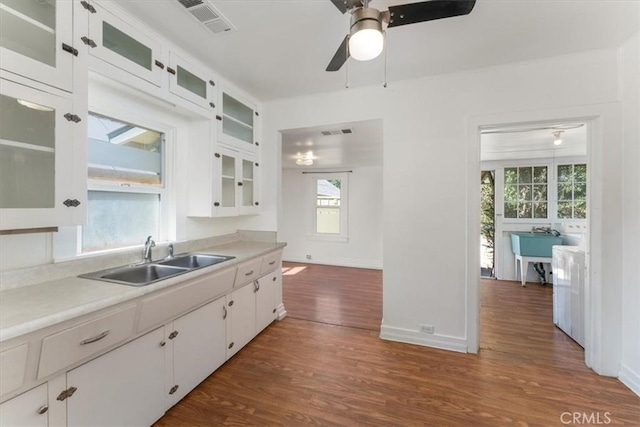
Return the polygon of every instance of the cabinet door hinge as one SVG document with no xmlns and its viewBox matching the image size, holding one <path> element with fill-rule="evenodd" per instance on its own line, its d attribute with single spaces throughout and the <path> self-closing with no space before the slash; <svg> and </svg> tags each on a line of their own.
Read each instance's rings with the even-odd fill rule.
<svg viewBox="0 0 640 427">
<path fill-rule="evenodd" d="M 83 36 L 82 38 L 81 36 L 81 41 L 86 45 L 91 46 L 89 47 L 96 48 L 97 46 L 97 44 L 91 39 L 85 36 Z"/>
<path fill-rule="evenodd" d="M 69 121 L 71 121 L 75 123 L 77 123 L 81 121 L 81 118 L 77 115 L 69 113 L 65 113 L 63 117 Z"/>
<path fill-rule="evenodd" d="M 80 2 L 83 7 L 91 13 L 96 13 L 96 9 L 90 4 L 87 1 L 83 0 Z"/>
<path fill-rule="evenodd" d="M 58 402 L 59 401 L 63 401 L 67 398 L 72 396 L 77 390 L 77 388 L 75 387 L 71 387 L 67 389 L 62 391 L 57 397 Z"/>
<path fill-rule="evenodd" d="M 222 117 L 220 115 L 216 115 L 216 120 L 221 121 L 222 121 Z"/>
<path fill-rule="evenodd" d="M 162 69 L 166 68 L 165 67 L 163 63 L 157 60 L 154 61 L 156 66 Z"/>
<path fill-rule="evenodd" d="M 80 205 L 82 203 L 76 199 L 67 199 L 62 203 L 67 207 L 76 207 Z"/>
<path fill-rule="evenodd" d="M 212 102 L 209 103 L 209 104 L 211 108 L 215 108 L 215 104 Z"/>
<path fill-rule="evenodd" d="M 169 67 L 167 67 L 167 72 L 168 72 L 173 75 L 176 75 L 176 71 L 173 69 Z"/>
<path fill-rule="evenodd" d="M 62 49 L 67 52 L 73 54 L 74 56 L 78 56 L 78 50 L 69 45 L 62 43 Z"/>
<path fill-rule="evenodd" d="M 173 395 L 171 394 L 173 394 L 177 391 L 179 387 L 178 385 L 175 385 L 170 389 L 169 394 Z"/>
<path fill-rule="evenodd" d="M 173 331 L 173 333 L 172 331 L 168 337 L 169 339 L 173 339 L 177 337 L 179 333 L 178 331 Z"/>
</svg>

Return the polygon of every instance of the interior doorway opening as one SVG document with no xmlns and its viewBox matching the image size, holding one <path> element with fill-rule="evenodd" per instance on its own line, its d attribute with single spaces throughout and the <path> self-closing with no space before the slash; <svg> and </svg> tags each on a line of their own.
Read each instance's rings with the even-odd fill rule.
<svg viewBox="0 0 640 427">
<path fill-rule="evenodd" d="M 585 282 L 586 260 L 579 265 L 565 257 L 564 252 L 581 253 L 584 261 L 588 233 L 587 210 L 588 202 L 587 127 L 585 121 L 528 125 L 522 124 L 483 129 L 480 136 L 481 156 L 480 238 L 481 242 L 481 310 L 480 349 L 527 353 L 524 349 L 539 346 L 540 357 L 544 357 L 545 351 L 560 346 L 584 359 L 585 301 Z M 505 304 L 514 308 L 508 322 L 501 321 Z M 514 325 L 529 325 L 527 333 L 513 333 Z M 531 333 L 538 337 L 534 344 L 531 339 Z"/>
</svg>

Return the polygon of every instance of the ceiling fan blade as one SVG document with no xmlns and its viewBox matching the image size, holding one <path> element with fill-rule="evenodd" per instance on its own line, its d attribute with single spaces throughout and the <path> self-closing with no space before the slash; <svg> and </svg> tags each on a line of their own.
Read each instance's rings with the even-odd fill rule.
<svg viewBox="0 0 640 427">
<path fill-rule="evenodd" d="M 362 7 L 364 3 L 360 0 L 331 0 L 331 1 L 343 14 L 347 12 L 349 10 L 355 7 Z"/>
<path fill-rule="evenodd" d="M 347 60 L 349 56 L 348 49 L 347 44 L 348 46 L 348 35 L 347 35 L 334 55 L 326 69 L 326 71 L 338 71 Z"/>
<path fill-rule="evenodd" d="M 413 3 L 389 7 L 390 19 L 388 26 L 389 28 L 399 26 L 434 20 L 469 14 L 475 6 L 476 0 L 432 0 L 418 3 Z"/>
</svg>

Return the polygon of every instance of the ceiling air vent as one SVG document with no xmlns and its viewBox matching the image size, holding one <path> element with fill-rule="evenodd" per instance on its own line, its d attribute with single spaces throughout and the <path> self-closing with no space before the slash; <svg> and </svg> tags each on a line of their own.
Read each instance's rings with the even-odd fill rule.
<svg viewBox="0 0 640 427">
<path fill-rule="evenodd" d="M 354 131 L 350 128 L 346 128 L 348 129 L 329 130 L 325 131 L 321 131 L 321 134 L 324 136 L 338 135 L 347 134 L 352 134 L 353 132 Z"/>
<path fill-rule="evenodd" d="M 178 0 L 179 3 L 186 8 L 188 12 L 207 28 L 211 31 L 216 34 L 233 31 L 235 29 L 225 17 L 209 3 L 203 0 Z"/>
</svg>

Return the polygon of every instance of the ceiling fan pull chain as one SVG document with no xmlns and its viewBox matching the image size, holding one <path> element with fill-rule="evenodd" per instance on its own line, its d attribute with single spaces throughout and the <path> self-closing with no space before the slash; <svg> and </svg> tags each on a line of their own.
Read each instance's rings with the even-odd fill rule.
<svg viewBox="0 0 640 427">
<path fill-rule="evenodd" d="M 384 80 L 383 87 L 387 89 L 387 37 L 386 30 L 384 33 L 383 31 L 384 41 Z"/>
</svg>

